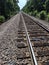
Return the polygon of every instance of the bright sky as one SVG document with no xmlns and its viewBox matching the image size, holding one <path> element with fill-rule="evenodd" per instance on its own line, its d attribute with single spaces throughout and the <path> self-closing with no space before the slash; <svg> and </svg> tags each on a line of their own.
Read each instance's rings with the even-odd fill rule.
<svg viewBox="0 0 49 65">
<path fill-rule="evenodd" d="M 21 10 L 25 5 L 27 0 L 19 0 L 18 6 L 19 4 L 20 8 Z"/>
</svg>

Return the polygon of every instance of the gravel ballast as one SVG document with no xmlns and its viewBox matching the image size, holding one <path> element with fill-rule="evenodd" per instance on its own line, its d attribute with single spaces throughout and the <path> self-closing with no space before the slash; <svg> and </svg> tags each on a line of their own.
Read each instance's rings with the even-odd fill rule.
<svg viewBox="0 0 49 65">
<path fill-rule="evenodd" d="M 17 35 L 18 27 L 20 19 L 20 14 L 18 14 L 13 17 L 8 21 L 1 25 L 0 26 L 0 65 L 18 65 L 18 62 L 16 58 L 17 58 L 17 54 L 19 51 L 16 46 L 17 42 L 14 43 L 14 38 L 16 41 Z"/>
</svg>

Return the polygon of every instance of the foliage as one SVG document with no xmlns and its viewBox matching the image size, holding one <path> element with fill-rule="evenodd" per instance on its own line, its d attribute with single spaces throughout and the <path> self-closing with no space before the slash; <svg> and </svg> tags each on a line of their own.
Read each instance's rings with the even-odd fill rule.
<svg viewBox="0 0 49 65">
<path fill-rule="evenodd" d="M 33 13 L 31 12 L 29 12 L 29 15 L 33 15 Z"/>
<path fill-rule="evenodd" d="M 46 11 L 49 12 L 49 0 L 46 0 L 45 4 L 46 6 Z"/>
<path fill-rule="evenodd" d="M 36 17 L 40 18 L 40 13 L 37 13 Z"/>
<path fill-rule="evenodd" d="M 5 21 L 5 17 L 4 16 L 0 16 L 0 23 L 3 23 Z"/>
<path fill-rule="evenodd" d="M 24 8 L 23 7 L 23 11 L 24 9 L 25 11 L 27 6 L 27 12 L 29 9 L 29 12 L 36 10 L 39 12 L 43 10 L 45 10 L 45 1 L 47 0 L 28 0 Z"/>
<path fill-rule="evenodd" d="M 45 11 L 41 11 L 40 14 L 40 19 L 43 19 L 43 21 L 46 17 L 46 12 Z"/>
<path fill-rule="evenodd" d="M 6 19 L 11 17 L 11 13 L 13 15 L 18 12 L 16 11 L 19 11 L 18 0 L 1 0 L 0 3 L 0 15 L 3 15 Z"/>
<path fill-rule="evenodd" d="M 47 18 L 48 21 L 49 21 L 49 14 L 48 14 L 49 13 L 49 0 L 27 0 L 27 2 L 23 9 L 22 9 L 25 12 L 29 14 L 37 17 L 41 19 L 46 19 Z M 48 15 L 47 14 L 48 14 Z"/>
<path fill-rule="evenodd" d="M 49 13 L 47 16 L 47 20 L 49 23 Z"/>
<path fill-rule="evenodd" d="M 36 9 L 33 13 L 33 16 L 36 16 L 38 12 L 37 11 Z"/>
</svg>

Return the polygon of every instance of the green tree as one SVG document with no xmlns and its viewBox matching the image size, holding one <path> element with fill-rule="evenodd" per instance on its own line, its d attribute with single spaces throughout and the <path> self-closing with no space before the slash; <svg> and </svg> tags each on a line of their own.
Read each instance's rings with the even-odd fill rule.
<svg viewBox="0 0 49 65">
<path fill-rule="evenodd" d="M 4 16 L 6 18 L 10 18 L 10 16 L 18 12 L 16 11 L 19 11 L 18 0 L 1 0 L 0 3 L 0 15 Z"/>
<path fill-rule="evenodd" d="M 46 0 L 45 4 L 46 6 L 46 10 L 48 14 L 49 11 L 49 0 Z"/>
</svg>

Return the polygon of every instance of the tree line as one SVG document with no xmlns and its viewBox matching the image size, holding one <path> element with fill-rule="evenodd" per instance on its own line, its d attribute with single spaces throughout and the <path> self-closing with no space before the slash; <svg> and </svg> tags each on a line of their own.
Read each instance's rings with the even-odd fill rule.
<svg viewBox="0 0 49 65">
<path fill-rule="evenodd" d="M 41 19 L 49 21 L 49 0 L 27 0 L 27 2 L 25 6 L 24 6 L 22 10 L 27 13 L 31 15 L 35 16 Z"/>
<path fill-rule="evenodd" d="M 18 12 L 19 12 L 20 9 L 18 5 L 18 0 L 1 0 L 0 3 L 0 23 L 1 23 L 6 19 L 8 19 L 14 15 Z"/>
</svg>

